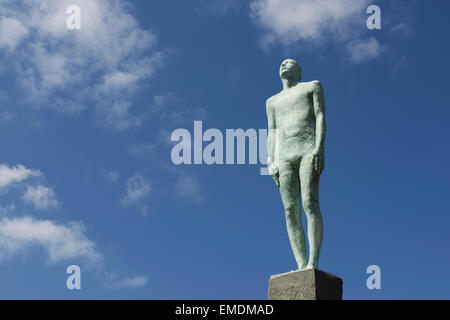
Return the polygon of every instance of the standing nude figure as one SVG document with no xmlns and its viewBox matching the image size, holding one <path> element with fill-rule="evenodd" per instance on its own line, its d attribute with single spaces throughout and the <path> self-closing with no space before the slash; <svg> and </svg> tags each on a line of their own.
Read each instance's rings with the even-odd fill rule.
<svg viewBox="0 0 450 320">
<path fill-rule="evenodd" d="M 287 229 L 293 252 L 299 269 L 318 268 L 318 261 L 321 247 L 323 232 L 322 218 L 319 205 L 319 180 L 324 167 L 324 144 L 326 128 L 324 115 L 325 107 L 323 90 L 319 81 L 301 82 L 302 75 L 300 66 L 295 60 L 287 59 L 281 64 L 279 73 L 283 86 L 283 90 L 267 100 L 266 107 L 268 122 L 268 140 L 267 144 L 269 173 L 279 188 L 285 210 Z M 306 256 L 306 242 L 301 220 L 300 193 L 303 208 L 307 218 L 307 226 L 309 246 L 309 261 Z"/>
</svg>

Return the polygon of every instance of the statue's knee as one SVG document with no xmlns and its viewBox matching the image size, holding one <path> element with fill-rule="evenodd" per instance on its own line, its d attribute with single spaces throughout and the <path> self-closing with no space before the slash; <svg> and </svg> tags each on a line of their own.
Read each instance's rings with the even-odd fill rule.
<svg viewBox="0 0 450 320">
<path fill-rule="evenodd" d="M 299 211 L 297 206 L 294 205 L 296 204 L 287 204 L 289 205 L 285 205 L 285 208 L 286 218 L 293 221 L 296 220 L 297 220 L 297 216 L 299 215 Z"/>
<path fill-rule="evenodd" d="M 312 198 L 304 198 L 303 201 L 303 208 L 305 212 L 305 214 L 310 215 L 318 214 L 319 212 L 319 205 L 317 200 Z"/>
<path fill-rule="evenodd" d="M 287 216 L 288 215 L 293 214 L 295 211 L 295 207 L 290 205 L 289 206 L 285 206 L 285 211 Z"/>
</svg>

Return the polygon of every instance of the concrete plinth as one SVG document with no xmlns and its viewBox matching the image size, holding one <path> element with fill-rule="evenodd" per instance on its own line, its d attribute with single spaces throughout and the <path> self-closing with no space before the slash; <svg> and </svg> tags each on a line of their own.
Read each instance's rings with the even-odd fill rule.
<svg viewBox="0 0 450 320">
<path fill-rule="evenodd" d="M 295 271 L 271 276 L 269 281 L 268 300 L 342 300 L 343 283 L 342 279 L 336 276 L 317 269 L 306 269 L 308 270 Z"/>
</svg>

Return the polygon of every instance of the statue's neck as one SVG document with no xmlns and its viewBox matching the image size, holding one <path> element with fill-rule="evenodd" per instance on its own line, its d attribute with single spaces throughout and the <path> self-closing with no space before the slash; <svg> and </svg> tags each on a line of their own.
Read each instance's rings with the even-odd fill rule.
<svg viewBox="0 0 450 320">
<path fill-rule="evenodd" d="M 283 91 L 293 87 L 297 85 L 299 81 L 293 78 L 287 78 L 285 79 L 281 79 L 283 86 Z"/>
</svg>

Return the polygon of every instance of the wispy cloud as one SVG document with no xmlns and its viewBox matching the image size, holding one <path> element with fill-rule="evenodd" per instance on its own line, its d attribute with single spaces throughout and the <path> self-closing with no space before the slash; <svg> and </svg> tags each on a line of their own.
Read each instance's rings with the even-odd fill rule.
<svg viewBox="0 0 450 320">
<path fill-rule="evenodd" d="M 62 112 L 76 113 L 91 105 L 95 106 L 97 116 L 103 118 L 102 124 L 118 130 L 123 130 L 141 124 L 141 116 L 135 110 L 135 93 L 143 88 L 148 79 L 164 64 L 164 51 L 156 48 L 156 36 L 151 32 L 143 29 L 131 13 L 129 4 L 116 0 L 79 0 L 75 3 L 81 8 L 81 30 L 69 30 L 66 25 L 67 15 L 66 10 L 68 6 L 73 4 L 73 0 L 30 0 L 28 1 L 0 1 L 0 47 L 8 49 L 3 56 L 3 63 L 17 74 L 16 82 L 24 93 L 25 103 L 40 107 L 52 108 Z"/>
<path fill-rule="evenodd" d="M 354 24 L 357 17 L 365 12 L 370 0 L 318 0 L 314 1 L 304 0 L 253 0 L 250 5 L 251 13 L 256 22 L 266 29 L 266 37 L 270 37 L 269 41 L 280 41 L 286 44 L 300 40 L 316 39 L 324 36 L 328 34 L 335 34 L 343 31 L 344 27 Z"/>
<path fill-rule="evenodd" d="M 11 214 L 15 209 L 15 204 L 14 203 L 4 206 L 0 205 L 0 216 L 3 216 Z"/>
<path fill-rule="evenodd" d="M 148 276 L 126 276 L 122 278 L 120 278 L 116 275 L 114 274 L 110 274 L 107 286 L 113 289 L 135 289 L 143 287 L 147 284 L 148 280 Z"/>
<path fill-rule="evenodd" d="M 12 18 L 3 18 L 0 22 L 0 48 L 5 48 L 10 50 L 14 50 L 24 37 L 28 35 L 28 31 L 25 27 L 19 20 Z"/>
<path fill-rule="evenodd" d="M 10 167 L 4 164 L 0 164 L 0 189 L 16 182 L 20 182 L 34 176 L 42 176 L 42 173 L 38 170 L 27 169 L 27 168 L 20 164 L 19 164 L 14 167 Z"/>
<path fill-rule="evenodd" d="M 180 174 L 174 183 L 174 188 L 176 195 L 183 199 L 188 200 L 192 202 L 197 203 L 204 202 L 205 198 L 200 185 L 198 178 L 192 174 L 188 174 L 184 172 L 183 174 Z"/>
<path fill-rule="evenodd" d="M 11 219 L 5 217 L 0 220 L 0 259 L 4 259 L 24 252 L 31 247 L 40 247 L 47 253 L 47 262 L 51 264 L 70 259 L 78 258 L 85 259 L 87 263 L 93 265 L 101 262 L 102 257 L 97 248 L 96 244 L 86 236 L 84 224 L 77 222 L 72 222 L 65 225 L 48 220 L 38 220 L 28 216 L 27 217 L 15 218 Z"/>
<path fill-rule="evenodd" d="M 21 210 L 12 203 L 8 205 L 0 205 L 0 262 L 4 263 L 22 254 L 27 256 L 31 250 L 37 250 L 45 256 L 47 265 L 53 265 L 61 262 L 70 261 L 83 266 L 85 270 L 94 271 L 97 275 L 104 274 L 107 267 L 96 243 L 88 237 L 85 225 L 81 222 L 70 222 L 66 223 L 49 220 L 38 219 L 29 215 L 21 215 Z M 29 180 L 33 177 L 43 178 L 41 171 L 28 169 L 22 165 L 10 167 L 6 165 L 0 165 L 0 189 L 15 183 L 19 184 L 20 189 L 26 189 L 21 197 L 22 201 L 32 204 L 35 209 L 46 210 L 59 206 L 59 202 L 53 189 L 40 184 L 35 184 L 31 185 Z M 143 177 L 136 175 L 127 182 L 127 192 L 124 201 L 130 204 L 140 202 L 148 192 L 149 184 Z M 112 282 L 114 288 L 136 288 L 144 286 L 148 279 L 144 276 L 135 276 L 125 275 L 120 278 L 115 276 Z M 118 173 L 110 172 L 110 176 L 118 179 Z M 105 287 L 111 287 L 109 283 Z"/>
<path fill-rule="evenodd" d="M 42 210 L 46 210 L 57 207 L 59 203 L 56 196 L 55 192 L 51 188 L 40 185 L 35 186 L 28 186 L 22 198 L 25 202 L 30 203 L 36 208 L 34 209 Z"/>
<path fill-rule="evenodd" d="M 109 181 L 112 182 L 117 182 L 120 176 L 120 172 L 116 171 L 110 171 L 102 170 L 102 173 L 105 178 Z"/>
<path fill-rule="evenodd" d="M 142 174 L 136 174 L 127 180 L 126 185 L 126 190 L 124 195 L 122 196 L 121 201 L 122 205 L 127 206 L 135 206 L 139 207 L 144 215 L 147 213 L 148 206 L 147 201 L 151 191 L 151 184 Z"/>
<path fill-rule="evenodd" d="M 387 49 L 380 45 L 378 41 L 374 37 L 363 41 L 352 42 L 347 46 L 351 62 L 359 63 L 369 59 L 375 58 L 383 53 Z"/>
<path fill-rule="evenodd" d="M 343 54 L 347 56 L 351 62 L 360 62 L 379 56 L 383 51 L 377 40 L 373 38 L 368 38 L 363 34 L 367 17 L 366 12 L 368 5 L 372 4 L 370 0 L 317 0 L 313 1 L 305 0 L 251 0 L 250 5 L 250 14 L 254 22 L 265 30 L 261 39 L 261 44 L 266 48 L 278 43 L 288 46 L 298 43 L 306 43 L 318 45 L 325 43 L 333 43 L 345 48 Z"/>
<path fill-rule="evenodd" d="M 85 226 L 80 222 L 70 222 L 66 224 L 45 220 L 36 219 L 30 216 L 15 217 L 11 218 L 11 214 L 20 214 L 13 203 L 8 206 L 0 207 L 0 256 L 0 261 L 21 253 L 25 253 L 31 248 L 37 247 L 42 249 L 46 252 L 48 264 L 53 264 L 65 260 L 75 258 L 83 259 L 89 264 L 98 264 L 102 259 L 95 243 L 86 236 Z M 27 180 L 36 177 L 43 178 L 41 171 L 29 169 L 20 164 L 15 166 L 0 165 L 0 187 L 5 187 L 14 183 L 20 183 L 25 189 L 22 200 L 33 205 L 35 209 L 44 210 L 56 207 L 58 203 L 55 192 L 51 189 L 40 184 L 33 186 L 29 185 Z"/>
<path fill-rule="evenodd" d="M 47 256 L 47 263 L 52 264 L 74 258 L 80 258 L 89 265 L 99 264 L 102 259 L 95 243 L 87 237 L 84 224 L 80 222 L 70 222 L 65 224 L 49 220 L 43 220 L 28 216 L 18 216 L 20 213 L 14 204 L 0 207 L 0 261 L 25 252 L 32 248 L 42 248 Z M 45 176 L 38 170 L 29 169 L 20 164 L 12 167 L 2 164 L 0 168 L 0 187 L 4 188 L 15 183 L 25 190 L 21 198 L 24 202 L 32 204 L 35 209 L 46 210 L 58 206 L 58 201 L 55 192 L 50 188 L 40 184 L 30 185 L 28 180 L 34 177 L 41 179 Z M 11 217 L 12 213 L 16 216 Z"/>
<path fill-rule="evenodd" d="M 32 181 L 32 178 L 43 180 L 44 176 L 39 170 L 29 169 L 22 165 L 10 166 L 3 164 L 0 167 L 0 189 L 4 188 L 17 183 L 19 190 L 23 190 L 22 200 L 26 203 L 32 204 L 35 209 L 40 210 L 46 210 L 57 207 L 59 203 L 55 192 L 50 188 Z"/>
</svg>

